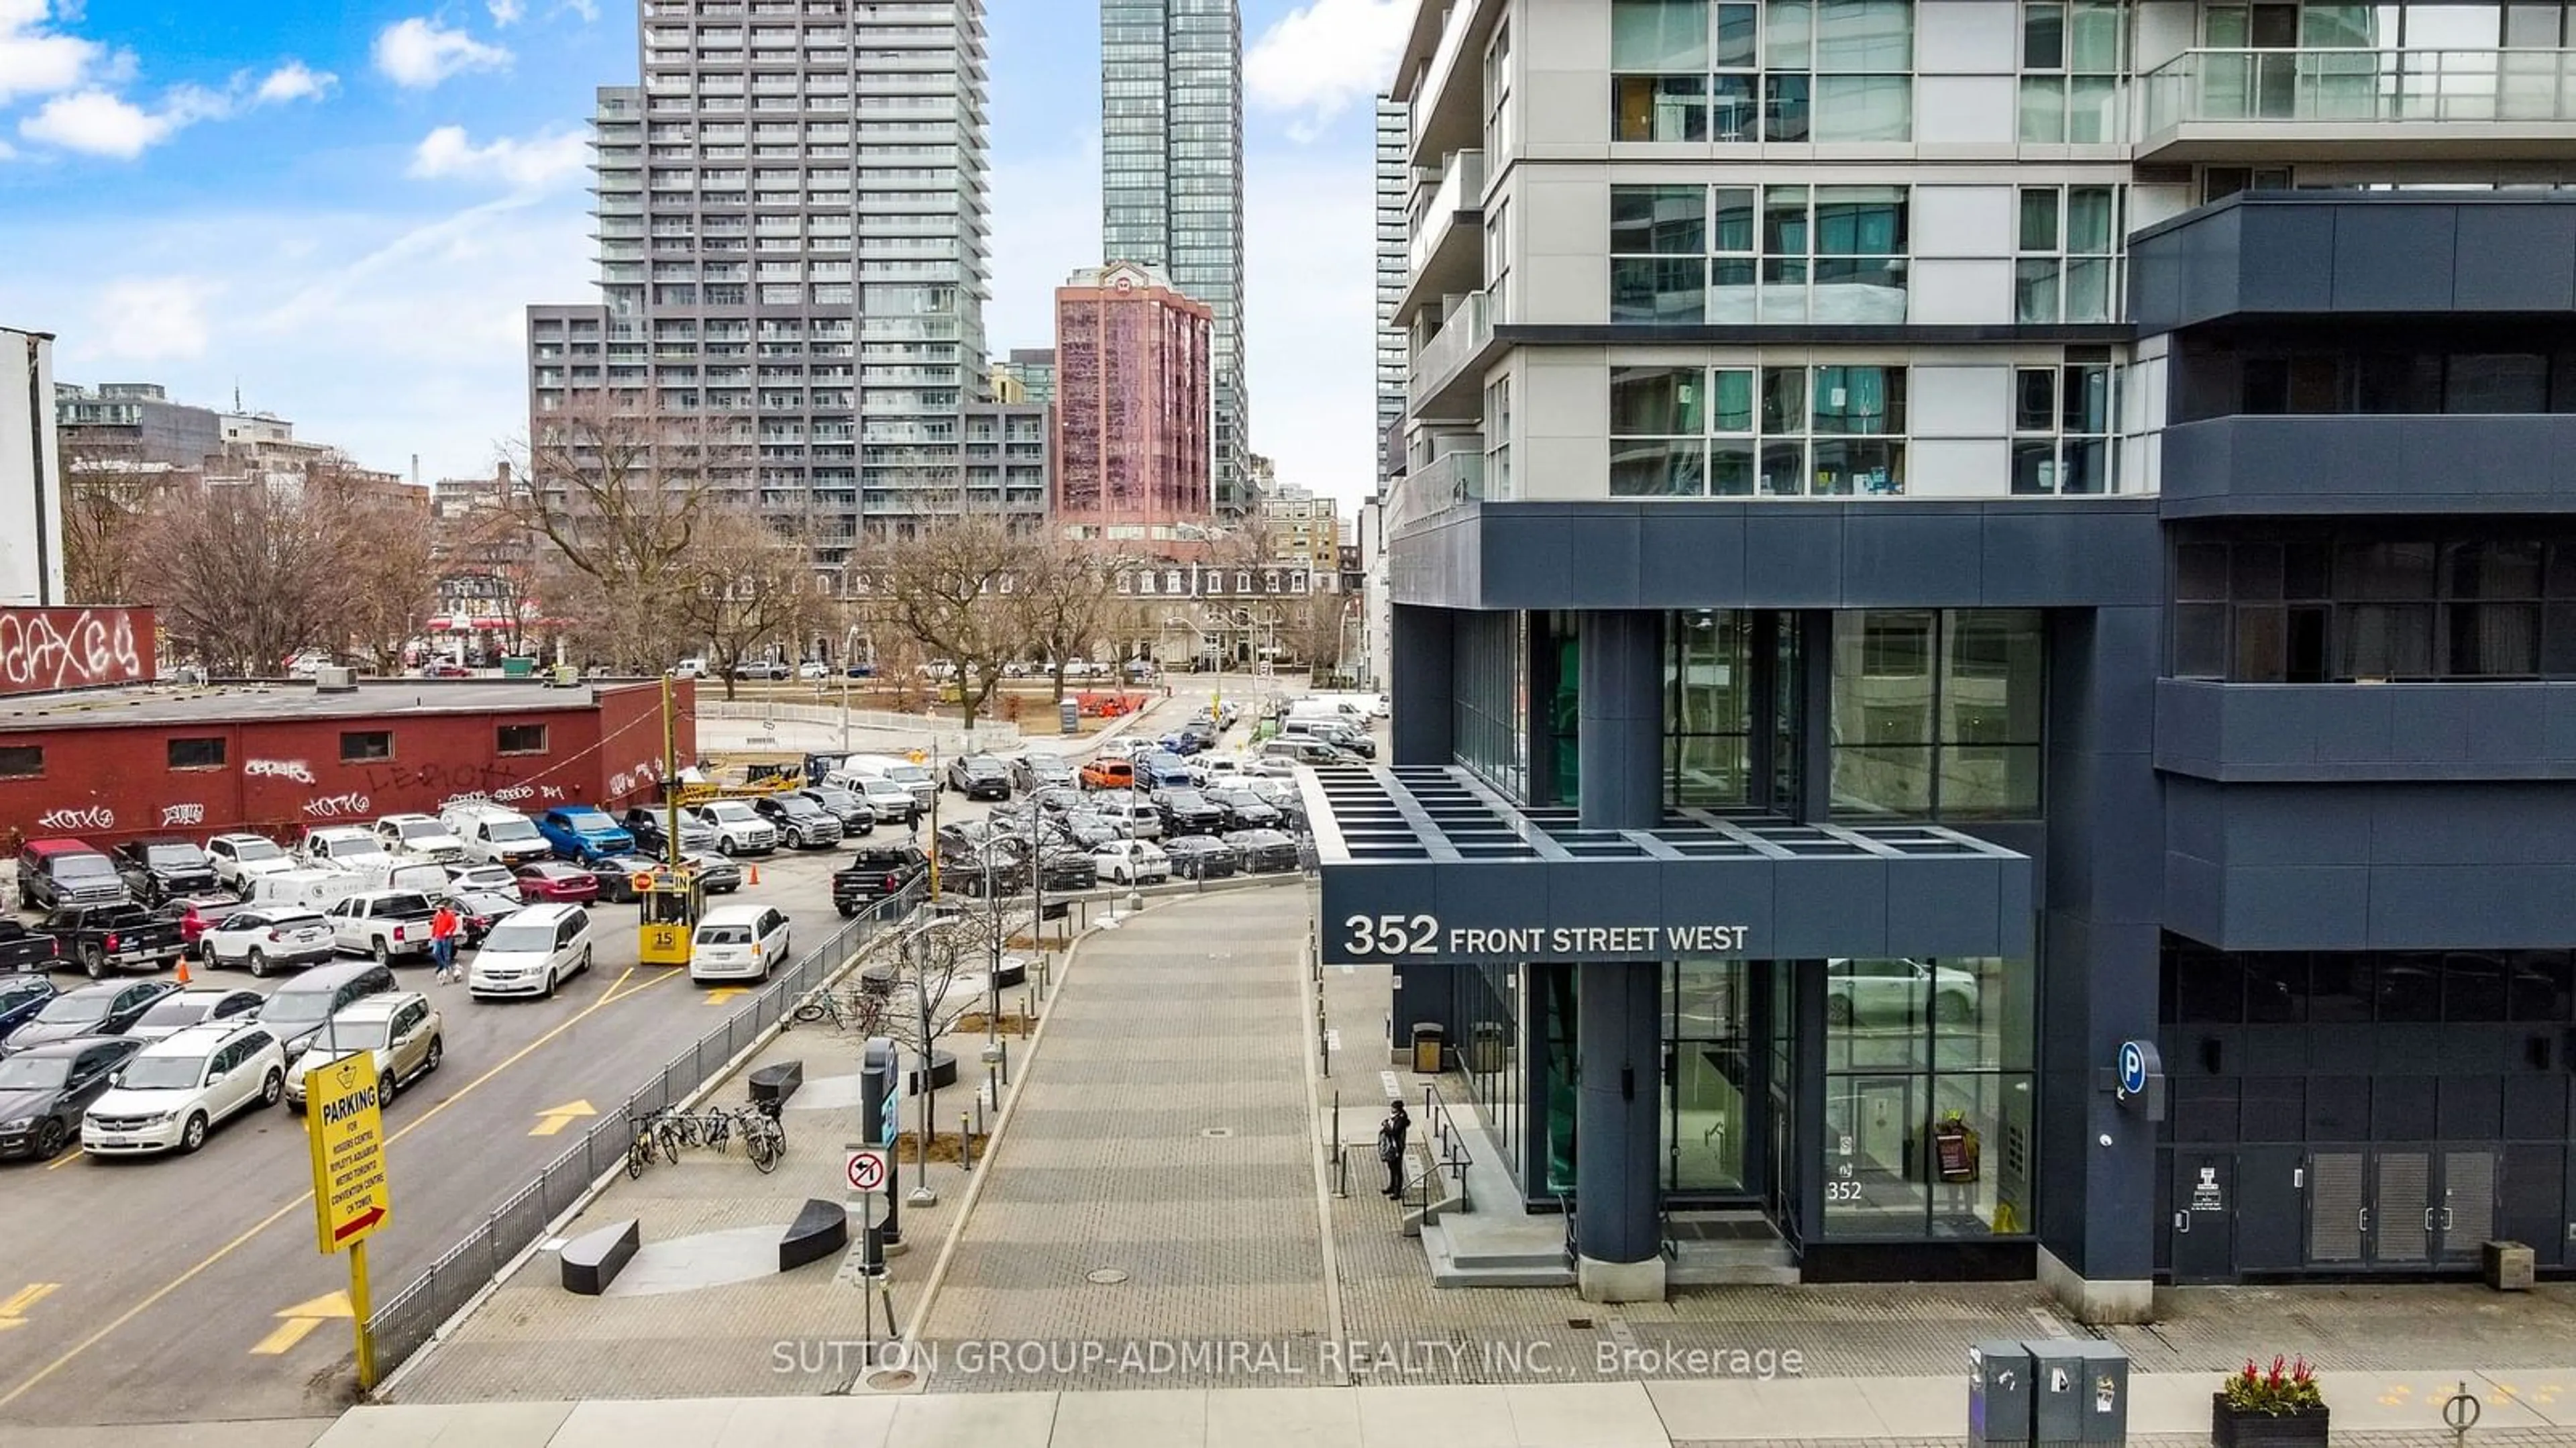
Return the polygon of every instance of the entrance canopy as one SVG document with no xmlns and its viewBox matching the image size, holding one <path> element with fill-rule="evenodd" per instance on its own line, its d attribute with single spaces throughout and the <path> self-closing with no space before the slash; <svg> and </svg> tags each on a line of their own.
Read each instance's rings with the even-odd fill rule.
<svg viewBox="0 0 2576 1448">
<path fill-rule="evenodd" d="M 1710 809 L 1675 809 L 1655 830 L 1583 831 L 1571 809 L 1521 809 L 1461 768 L 1351 766 L 1300 771 L 1321 865 L 1319 936 L 1324 962 L 1658 961 L 1693 956 L 1771 959 L 1979 956 L 2029 957 L 2034 937 L 2032 866 L 2028 857 L 1950 828 L 1926 824 L 1810 825 L 1758 813 Z"/>
</svg>

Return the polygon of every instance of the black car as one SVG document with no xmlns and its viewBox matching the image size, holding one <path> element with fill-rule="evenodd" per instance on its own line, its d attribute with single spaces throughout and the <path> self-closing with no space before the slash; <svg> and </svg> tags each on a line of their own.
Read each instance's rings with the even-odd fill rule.
<svg viewBox="0 0 2576 1448">
<path fill-rule="evenodd" d="M 805 849 L 827 848 L 840 843 L 843 833 L 840 821 L 819 803 L 799 791 L 758 797 L 752 800 L 752 808 L 776 830 L 780 842 L 792 848 Z"/>
<path fill-rule="evenodd" d="M 745 880 L 744 866 L 731 859 L 714 853 L 688 853 L 683 855 L 683 862 L 699 881 L 707 894 L 730 894 L 741 890 Z"/>
<path fill-rule="evenodd" d="M 1040 810 L 1050 815 L 1060 816 L 1089 808 L 1089 798 L 1076 783 L 1041 786 L 1030 795 L 1031 799 Z"/>
<path fill-rule="evenodd" d="M 1195 789 L 1173 787 L 1154 790 L 1151 799 L 1164 823 L 1167 837 L 1197 833 L 1221 833 L 1228 825 L 1227 810 Z"/>
<path fill-rule="evenodd" d="M 190 895 L 215 895 L 221 887 L 210 857 L 197 844 L 181 839 L 152 839 L 122 844 L 115 849 L 117 870 L 137 900 L 154 905 Z"/>
<path fill-rule="evenodd" d="M 598 883 L 597 900 L 606 903 L 635 903 L 642 893 L 634 886 L 634 876 L 640 873 L 648 875 L 664 867 L 664 860 L 640 854 L 628 853 L 601 857 L 579 867 L 592 873 Z"/>
<path fill-rule="evenodd" d="M 992 839 L 981 844 L 944 848 L 939 853 L 939 874 L 943 890 L 973 895 L 1003 896 L 1023 893 L 1029 888 L 1026 844 L 1005 837 Z"/>
<path fill-rule="evenodd" d="M 44 975 L 27 974 L 23 975 L 0 975 L 0 1041 L 4 1041 L 12 1030 L 31 1019 L 60 992 L 53 982 Z"/>
<path fill-rule="evenodd" d="M 1173 878 L 1215 879 L 1231 877 L 1239 871 L 1235 851 L 1217 837 L 1205 835 L 1188 835 L 1165 840 L 1162 846 L 1170 862 L 1170 871 Z"/>
<path fill-rule="evenodd" d="M 1013 760 L 1009 766 L 1012 785 L 1022 791 L 1033 791 L 1049 787 L 1077 785 L 1078 773 L 1074 766 L 1060 756 L 1049 752 L 1025 752 Z"/>
<path fill-rule="evenodd" d="M 1293 781 L 1255 776 L 1239 787 L 1270 804 L 1281 816 L 1280 827 L 1299 834 L 1307 832 L 1307 819 L 1303 797 Z"/>
<path fill-rule="evenodd" d="M 1250 789 L 1238 787 L 1222 787 L 1205 790 L 1206 797 L 1226 810 L 1230 829 L 1276 829 L 1282 826 L 1283 816 L 1279 810 Z"/>
<path fill-rule="evenodd" d="M 635 842 L 638 852 L 660 858 L 668 858 L 667 811 L 636 806 L 627 810 L 620 819 L 620 824 Z M 681 846 L 684 852 L 715 849 L 718 835 L 715 830 L 683 813 L 680 817 Z"/>
<path fill-rule="evenodd" d="M 120 1036 L 159 999 L 179 988 L 168 979 L 133 982 L 106 982 L 87 985 L 54 996 L 30 1019 L 0 1041 L 0 1049 L 12 1054 L 35 1046 L 81 1036 Z"/>
<path fill-rule="evenodd" d="M 834 872 L 831 878 L 832 903 L 844 918 L 852 917 L 877 901 L 901 892 L 928 871 L 928 857 L 918 846 L 908 843 L 862 844 L 850 864 Z"/>
<path fill-rule="evenodd" d="M 972 755 L 952 760 L 947 767 L 945 783 L 947 788 L 970 799 L 1007 800 L 1011 792 L 1011 780 L 1009 770 L 1000 759 L 989 755 Z"/>
<path fill-rule="evenodd" d="M 795 796 L 809 800 L 841 824 L 844 839 L 872 833 L 877 821 L 875 811 L 858 792 L 835 785 L 818 785 L 790 792 Z"/>
<path fill-rule="evenodd" d="M 514 885 L 510 890 L 472 889 L 452 889 L 441 900 L 459 915 L 463 943 L 469 947 L 479 946 L 494 924 L 523 907 Z"/>
<path fill-rule="evenodd" d="M 50 1161 L 76 1138 L 84 1109 L 109 1089 L 115 1072 L 140 1049 L 141 1043 L 132 1039 L 75 1037 L 29 1048 L 0 1060 L 0 1159 L 23 1157 Z"/>
<path fill-rule="evenodd" d="M 1059 832 L 1072 844 L 1087 851 L 1124 837 L 1111 819 L 1094 812 L 1086 810 L 1064 814 L 1056 823 Z"/>
<path fill-rule="evenodd" d="M 1250 873 L 1293 872 L 1302 866 L 1297 840 L 1284 832 L 1272 829 L 1247 829 L 1226 834 L 1223 838 L 1225 844 L 1233 849 L 1243 868 Z"/>
<path fill-rule="evenodd" d="M 1093 889 L 1098 885 L 1097 865 L 1087 850 L 1071 845 L 1058 845 L 1042 850 L 1040 878 L 1043 889 L 1057 891 Z"/>
</svg>

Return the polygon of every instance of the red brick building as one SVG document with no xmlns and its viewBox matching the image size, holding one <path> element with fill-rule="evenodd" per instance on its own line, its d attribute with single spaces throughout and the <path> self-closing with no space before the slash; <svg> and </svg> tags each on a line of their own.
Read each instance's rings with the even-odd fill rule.
<svg viewBox="0 0 2576 1448">
<path fill-rule="evenodd" d="M 480 795 L 529 812 L 557 803 L 589 802 L 615 810 L 654 798 L 664 745 L 659 681 L 607 681 L 560 689 L 529 681 L 368 680 L 343 693 L 296 681 L 205 686 L 131 685 L 0 697 L 0 835 L 71 835 L 103 847 L 142 836 L 173 834 L 195 838 L 243 828 L 289 840 L 311 825 L 364 822 L 395 812 L 432 812 L 460 796 Z M 693 687 L 684 680 L 674 693 L 678 759 L 694 761 Z"/>
<path fill-rule="evenodd" d="M 1206 524 L 1212 518 L 1210 409 L 1212 310 L 1178 291 L 1159 272 L 1128 262 L 1076 274 L 1057 291 L 1054 522 L 1076 538 L 1167 539 L 1178 524 Z"/>
</svg>

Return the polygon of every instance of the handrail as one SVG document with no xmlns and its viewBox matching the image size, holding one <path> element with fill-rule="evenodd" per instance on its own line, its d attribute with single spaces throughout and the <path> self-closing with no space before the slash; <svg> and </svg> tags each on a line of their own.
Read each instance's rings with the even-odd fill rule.
<svg viewBox="0 0 2576 1448">
<path fill-rule="evenodd" d="M 1557 1198 L 1565 1224 L 1563 1247 L 1565 1262 L 1569 1269 L 1575 1266 L 1579 1257 L 1579 1245 L 1577 1225 L 1577 1208 L 1573 1194 L 1559 1191 Z"/>
<path fill-rule="evenodd" d="M 2551 48 L 2443 48 L 2207 47 L 2187 50 L 2139 77 L 2145 94 L 2145 131 L 2150 135 L 2186 122 L 2261 123 L 2575 121 L 2576 50 Z"/>
</svg>

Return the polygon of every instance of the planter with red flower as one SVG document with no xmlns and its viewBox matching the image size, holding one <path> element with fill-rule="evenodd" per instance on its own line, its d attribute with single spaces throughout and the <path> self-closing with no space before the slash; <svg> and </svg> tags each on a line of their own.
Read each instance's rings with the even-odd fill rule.
<svg viewBox="0 0 2576 1448">
<path fill-rule="evenodd" d="M 2276 1356 L 2266 1370 L 2250 1360 L 2213 1397 L 2213 1448 L 2321 1448 L 2328 1443 L 2329 1412 L 2315 1374 L 2304 1358 L 2288 1359 Z"/>
</svg>

